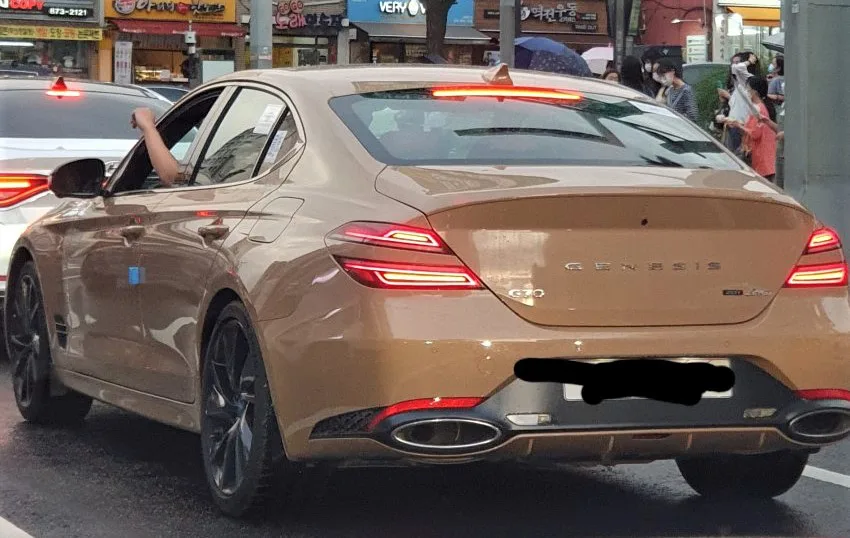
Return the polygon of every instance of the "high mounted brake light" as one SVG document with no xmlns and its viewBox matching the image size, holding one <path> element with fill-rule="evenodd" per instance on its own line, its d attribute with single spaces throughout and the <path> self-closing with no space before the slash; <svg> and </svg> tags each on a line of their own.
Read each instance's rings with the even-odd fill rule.
<svg viewBox="0 0 850 538">
<path fill-rule="evenodd" d="M 68 89 L 63 77 L 58 77 L 56 81 L 52 84 L 51 88 L 47 91 L 47 95 L 56 97 L 60 98 L 65 97 L 78 97 L 82 94 L 80 91 Z"/>
<path fill-rule="evenodd" d="M 498 86 L 460 86 L 433 88 L 432 93 L 433 97 L 438 98 L 492 97 L 498 98 L 531 99 L 571 101 L 578 101 L 582 99 L 581 95 L 577 93 L 551 89 L 497 85 Z"/>
</svg>

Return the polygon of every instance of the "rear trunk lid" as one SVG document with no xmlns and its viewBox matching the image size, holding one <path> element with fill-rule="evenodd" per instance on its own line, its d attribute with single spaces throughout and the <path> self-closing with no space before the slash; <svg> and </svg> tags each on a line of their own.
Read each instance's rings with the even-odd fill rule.
<svg viewBox="0 0 850 538">
<path fill-rule="evenodd" d="M 813 217 L 791 198 L 749 173 L 734 171 L 576 167 L 411 167 L 386 169 L 378 178 L 377 190 L 423 211 L 450 247 L 510 309 L 531 323 L 553 326 L 674 326 L 742 323 L 759 315 L 770 303 L 800 255 L 814 225 Z"/>
</svg>

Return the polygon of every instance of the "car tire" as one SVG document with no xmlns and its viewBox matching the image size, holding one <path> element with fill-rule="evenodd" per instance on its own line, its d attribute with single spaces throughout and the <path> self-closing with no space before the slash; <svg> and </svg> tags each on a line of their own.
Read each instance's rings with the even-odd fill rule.
<svg viewBox="0 0 850 538">
<path fill-rule="evenodd" d="M 232 302 L 223 309 L 216 320 L 204 353 L 204 364 L 202 380 L 201 436 L 202 456 L 206 478 L 215 503 L 224 514 L 233 517 L 243 517 L 260 508 L 269 497 L 275 484 L 290 467 L 285 455 L 258 341 L 244 306 L 238 302 Z"/>
<path fill-rule="evenodd" d="M 696 492 L 705 497 L 718 498 L 750 498 L 767 499 L 779 496 L 790 490 L 799 480 L 808 461 L 809 453 L 797 451 L 781 451 L 766 454 L 750 455 L 722 455 L 706 457 L 684 458 L 677 460 L 677 465 L 684 479 Z"/>
<path fill-rule="evenodd" d="M 10 303 L 5 312 L 9 317 L 5 334 L 6 347 L 9 357 L 13 390 L 17 406 L 24 419 L 32 423 L 45 424 L 74 425 L 81 423 L 90 411 L 92 404 L 92 398 L 63 388 L 64 394 L 54 396 L 51 377 L 52 361 L 49 335 L 40 284 L 34 263 L 30 261 L 24 264 L 8 288 L 7 299 Z"/>
</svg>

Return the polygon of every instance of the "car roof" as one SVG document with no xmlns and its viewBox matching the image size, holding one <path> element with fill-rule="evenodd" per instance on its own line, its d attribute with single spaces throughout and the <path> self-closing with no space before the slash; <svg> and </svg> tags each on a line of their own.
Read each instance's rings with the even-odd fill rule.
<svg viewBox="0 0 850 538">
<path fill-rule="evenodd" d="M 100 82 L 80 79 L 64 78 L 65 83 L 72 89 L 79 90 L 85 93 L 108 93 L 120 95 L 155 98 L 147 90 L 137 87 L 109 82 Z M 0 77 L 0 91 L 9 90 L 44 90 L 50 88 L 55 81 L 56 77 Z"/>
<path fill-rule="evenodd" d="M 484 67 L 441 65 L 441 66 L 408 64 L 374 66 L 369 64 L 338 66 L 318 66 L 238 71 L 219 77 L 215 81 L 246 81 L 257 80 L 300 93 L 300 98 L 325 100 L 329 97 L 374 91 L 382 91 L 431 86 L 438 84 L 461 84 L 484 83 L 483 75 L 493 68 Z M 628 87 L 590 78 L 535 71 L 513 69 L 509 72 L 515 86 L 530 86 L 602 94 L 617 97 L 648 100 L 647 96 Z"/>
</svg>

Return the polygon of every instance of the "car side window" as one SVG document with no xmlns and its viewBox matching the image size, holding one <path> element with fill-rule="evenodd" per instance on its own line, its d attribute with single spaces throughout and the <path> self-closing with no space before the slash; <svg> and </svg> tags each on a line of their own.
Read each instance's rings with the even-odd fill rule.
<svg viewBox="0 0 850 538">
<path fill-rule="evenodd" d="M 221 89 L 216 89 L 185 104 L 168 117 L 164 124 L 159 126 L 160 134 L 167 148 L 183 168 L 187 167 L 191 149 L 200 130 L 213 119 L 210 113 L 221 95 Z M 121 177 L 116 177 L 111 189 L 112 193 L 122 193 L 163 187 L 153 167 L 145 145 L 141 143 L 129 157 L 125 166 L 119 172 Z"/>
<path fill-rule="evenodd" d="M 283 101 L 270 93 L 250 88 L 242 88 L 228 107 L 197 164 L 195 168 L 196 172 L 192 185 L 213 185 L 243 181 L 251 178 L 255 166 L 278 119 L 285 111 L 286 107 Z"/>
<path fill-rule="evenodd" d="M 285 116 L 276 130 L 274 135 L 264 155 L 258 171 L 258 175 L 263 174 L 295 147 L 299 140 L 295 119 L 290 110 L 286 110 Z"/>
</svg>

